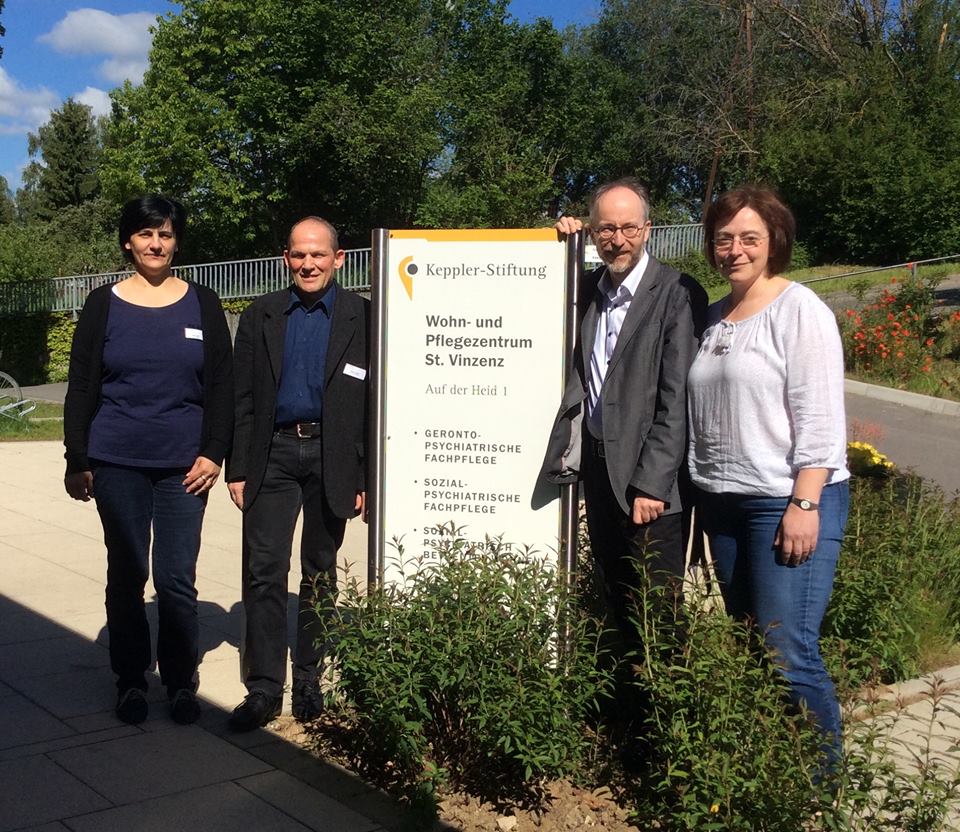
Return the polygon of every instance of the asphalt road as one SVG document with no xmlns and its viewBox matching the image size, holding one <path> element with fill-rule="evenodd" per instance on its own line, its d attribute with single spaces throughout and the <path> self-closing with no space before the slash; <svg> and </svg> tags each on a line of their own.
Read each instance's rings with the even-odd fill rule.
<svg viewBox="0 0 960 832">
<path fill-rule="evenodd" d="M 960 418 L 954 415 L 936 414 L 910 407 L 848 393 L 845 397 L 849 438 L 868 441 L 884 453 L 901 469 L 912 469 L 925 478 L 936 482 L 949 494 L 960 492 Z"/>
</svg>

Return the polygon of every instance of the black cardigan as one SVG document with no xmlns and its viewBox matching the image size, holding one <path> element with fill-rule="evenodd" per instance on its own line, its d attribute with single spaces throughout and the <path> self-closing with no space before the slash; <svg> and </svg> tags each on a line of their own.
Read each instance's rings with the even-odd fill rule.
<svg viewBox="0 0 960 832">
<path fill-rule="evenodd" d="M 67 474 L 91 470 L 87 452 L 90 426 L 101 402 L 101 391 L 103 352 L 112 285 L 104 285 L 91 292 L 86 301 L 76 326 L 72 344 L 64 411 L 64 442 Z M 220 465 L 226 455 L 232 438 L 234 416 L 232 350 L 229 331 L 219 299 L 214 291 L 201 285 L 192 284 L 199 300 L 204 352 L 203 371 L 203 413 L 199 454 Z"/>
</svg>

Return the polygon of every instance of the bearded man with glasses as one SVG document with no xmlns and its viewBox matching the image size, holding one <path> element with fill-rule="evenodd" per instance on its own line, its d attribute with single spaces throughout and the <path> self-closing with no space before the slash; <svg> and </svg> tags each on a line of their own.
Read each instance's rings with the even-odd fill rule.
<svg viewBox="0 0 960 832">
<path fill-rule="evenodd" d="M 579 336 L 574 360 L 545 457 L 543 475 L 559 485 L 582 479 L 592 553 L 602 578 L 608 606 L 629 648 L 637 646 L 635 596 L 640 587 L 650 587 L 656 609 L 672 614 L 678 604 L 685 566 L 687 530 L 683 482 L 679 481 L 686 450 L 686 376 L 697 350 L 707 305 L 705 290 L 693 279 L 656 260 L 645 249 L 650 230 L 648 189 L 632 177 L 601 185 L 591 198 L 589 230 L 604 266 L 584 276 L 578 294 Z M 584 226 L 576 217 L 562 217 L 555 226 L 560 235 L 575 233 Z"/>
</svg>

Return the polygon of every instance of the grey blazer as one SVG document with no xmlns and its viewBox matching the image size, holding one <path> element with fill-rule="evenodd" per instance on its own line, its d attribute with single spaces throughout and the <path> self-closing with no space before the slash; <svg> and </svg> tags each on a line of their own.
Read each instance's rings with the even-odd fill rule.
<svg viewBox="0 0 960 832">
<path fill-rule="evenodd" d="M 686 409 L 686 376 L 696 353 L 706 314 L 707 294 L 693 278 L 651 258 L 627 313 L 602 386 L 603 440 L 610 483 L 621 509 L 629 515 L 634 492 L 667 502 L 666 514 L 681 511 L 677 475 L 685 457 L 687 440 Z M 587 374 L 602 302 L 597 288 L 606 266 L 585 275 L 578 294 L 578 310 L 582 316 L 574 362 L 549 441 L 541 475 L 551 482 L 562 485 L 580 479 L 581 445 L 587 396 Z"/>
</svg>

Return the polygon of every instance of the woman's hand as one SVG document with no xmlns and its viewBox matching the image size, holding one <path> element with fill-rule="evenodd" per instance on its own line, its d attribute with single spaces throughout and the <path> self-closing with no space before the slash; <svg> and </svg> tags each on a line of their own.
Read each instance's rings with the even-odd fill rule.
<svg viewBox="0 0 960 832">
<path fill-rule="evenodd" d="M 797 566 L 803 563 L 811 557 L 816 548 L 819 531 L 819 511 L 806 511 L 790 502 L 784 514 L 774 540 L 774 546 L 779 549 L 784 565 Z"/>
<path fill-rule="evenodd" d="M 66 491 L 71 498 L 85 502 L 90 500 L 93 496 L 93 476 L 90 470 L 65 475 L 64 482 Z"/>
<path fill-rule="evenodd" d="M 218 478 L 220 471 L 220 466 L 204 456 L 199 456 L 191 468 L 187 473 L 183 483 L 186 488 L 187 493 L 203 494 L 210 490 Z"/>
<path fill-rule="evenodd" d="M 820 518 L 818 510 L 804 510 L 790 501 L 784 514 L 774 540 L 774 546 L 780 551 L 783 564 L 790 566 L 800 565 L 811 557 L 817 545 Z M 798 471 L 793 490 L 793 495 L 817 504 L 828 475 L 827 468 L 803 468 Z"/>
</svg>

